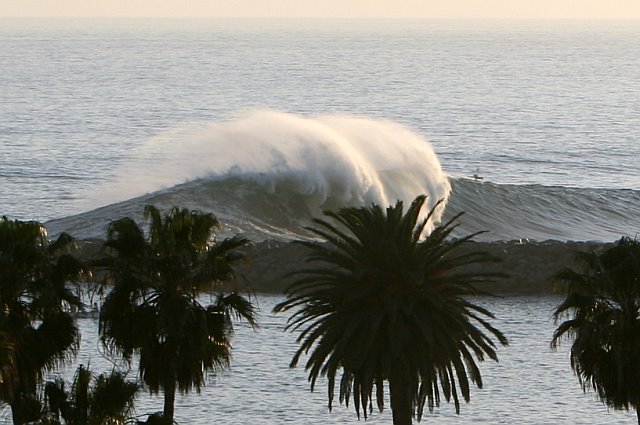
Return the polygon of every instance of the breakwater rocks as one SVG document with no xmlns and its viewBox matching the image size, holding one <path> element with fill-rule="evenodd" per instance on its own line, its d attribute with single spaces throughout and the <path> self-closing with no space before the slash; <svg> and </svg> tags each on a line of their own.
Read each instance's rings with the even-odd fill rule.
<svg viewBox="0 0 640 425">
<path fill-rule="evenodd" d="M 577 261 L 577 252 L 590 252 L 603 249 L 607 244 L 592 242 L 568 242 L 548 241 L 542 242 L 513 241 L 509 242 L 469 242 L 460 248 L 460 254 L 465 250 L 485 251 L 502 260 L 496 263 L 470 266 L 470 271 L 483 266 L 483 270 L 506 274 L 505 278 L 484 285 L 482 289 L 501 295 L 516 294 L 550 294 L 562 290 L 553 278 L 556 273 L 566 267 L 581 270 L 582 265 Z M 287 275 L 303 267 L 307 251 L 301 244 L 271 241 L 266 241 L 255 244 L 249 256 L 249 262 L 238 269 L 243 280 L 255 291 L 262 293 L 280 293 L 291 283 Z"/>
<path fill-rule="evenodd" d="M 581 270 L 582 265 L 577 261 L 577 252 L 590 252 L 603 249 L 610 245 L 596 242 L 569 242 L 547 241 L 543 242 L 512 241 L 508 242 L 468 242 L 460 248 L 460 253 L 466 251 L 485 251 L 500 259 L 501 262 L 470 266 L 470 271 L 474 271 L 481 267 L 486 271 L 501 273 L 506 277 L 484 285 L 482 289 L 499 295 L 520 294 L 549 294 L 561 291 L 561 288 L 553 278 L 556 273 L 566 267 Z M 281 294 L 291 281 L 289 274 L 305 266 L 305 259 L 308 253 L 305 247 L 296 243 L 269 240 L 253 244 L 247 251 L 247 261 L 237 268 L 238 277 L 237 281 L 229 284 L 227 290 L 244 290 L 249 289 L 258 293 Z M 101 254 L 102 240 L 86 240 L 81 242 L 81 256 L 85 258 L 95 258 Z"/>
</svg>

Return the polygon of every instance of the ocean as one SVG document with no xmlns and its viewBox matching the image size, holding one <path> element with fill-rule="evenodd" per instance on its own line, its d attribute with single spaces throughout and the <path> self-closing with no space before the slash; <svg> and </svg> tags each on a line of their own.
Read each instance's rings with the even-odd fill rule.
<svg viewBox="0 0 640 425">
<path fill-rule="evenodd" d="M 481 390 L 472 385 L 470 403 L 462 403 L 460 415 L 456 415 L 454 405 L 443 402 L 432 414 L 425 410 L 422 423 L 451 424 L 524 424 L 528 425 L 555 424 L 569 425 L 584 424 L 637 424 L 636 412 L 610 411 L 591 393 L 584 393 L 571 370 L 568 352 L 571 343 L 566 341 L 555 351 L 550 348 L 550 340 L 555 327 L 551 318 L 552 311 L 563 298 L 556 296 L 516 296 L 511 297 L 474 300 L 497 314 L 494 324 L 508 336 L 510 345 L 498 350 L 499 363 L 488 360 L 480 364 L 484 386 Z M 201 392 L 176 397 L 175 419 L 181 424 L 275 425 L 280 424 L 316 425 L 331 424 L 392 424 L 388 398 L 382 413 L 375 410 L 366 422 L 358 420 L 352 405 L 346 407 L 335 402 L 331 413 L 327 407 L 326 380 L 319 379 L 314 392 L 310 392 L 304 368 L 289 369 L 288 365 L 297 347 L 294 335 L 283 332 L 287 315 L 273 315 L 270 310 L 282 298 L 275 296 L 259 296 L 256 300 L 261 310 L 259 318 L 260 328 L 255 331 L 246 326 L 236 325 L 231 371 L 210 377 Z M 70 380 L 77 364 L 89 365 L 96 372 L 111 371 L 115 364 L 105 356 L 97 340 L 97 320 L 80 318 L 79 323 L 83 338 L 76 362 L 58 374 Z M 136 412 L 142 420 L 150 413 L 162 410 L 163 400 L 161 396 L 150 396 L 143 391 L 137 399 Z M 0 422 L 7 419 L 8 409 L 0 413 Z M 136 367 L 130 371 L 130 378 L 135 378 Z"/>
<path fill-rule="evenodd" d="M 0 213 L 16 219 L 65 220 L 51 231 L 69 230 L 81 236 L 101 236 L 107 223 L 123 214 L 138 214 L 145 203 L 176 204 L 213 211 L 234 230 L 245 232 L 254 239 L 298 235 L 300 224 L 326 210 L 348 204 L 408 202 L 419 193 L 429 193 L 432 201 L 450 195 L 445 215 L 465 211 L 461 231 L 483 230 L 488 240 L 535 239 L 614 241 L 623 235 L 636 236 L 640 222 L 640 174 L 636 167 L 640 152 L 640 82 L 636 77 L 640 68 L 640 26 L 637 22 L 415 21 L 175 20 L 74 20 L 4 19 L 0 26 L 0 69 L 2 93 L 0 101 Z M 479 173 L 481 182 L 468 178 Z"/>
<path fill-rule="evenodd" d="M 458 233 L 485 231 L 478 239 L 491 241 L 528 240 L 614 241 L 624 235 L 637 237 L 640 227 L 640 79 L 640 22 L 557 21 L 141 20 L 88 20 L 0 19 L 0 214 L 16 219 L 45 221 L 52 236 L 64 230 L 83 238 L 103 237 L 108 222 L 126 215 L 140 219 L 144 205 L 189 207 L 213 212 L 221 219 L 223 235 L 241 232 L 254 240 L 307 238 L 303 226 L 327 209 L 374 203 L 410 202 L 417 194 L 427 193 L 432 204 L 442 198 L 448 202 L 437 214 L 444 220 L 462 211 Z M 624 413 L 610 413 L 589 395 L 583 395 L 570 370 L 566 350 L 560 350 L 549 364 L 550 302 L 541 298 L 539 308 L 524 309 L 535 301 L 491 301 L 514 343 L 500 352 L 507 360 L 490 370 L 487 385 L 457 417 L 447 405 L 432 418 L 444 424 L 478 420 L 488 423 L 621 423 Z M 281 334 L 282 319 L 245 338 L 239 332 L 233 371 L 213 382 L 203 395 L 188 396 L 176 410 L 181 423 L 207 423 L 216 418 L 228 423 L 349 423 L 356 414 L 338 407 L 329 415 L 321 390 L 310 397 L 303 372 L 285 372 L 288 354 L 265 354 L 262 339 L 293 342 L 293 335 Z M 250 385 L 265 378 L 246 401 L 235 385 Z M 390 421 L 387 413 L 373 417 L 374 424 Z M 545 334 L 530 332 L 534 322 Z M 528 376 L 535 369 L 543 378 Z M 92 335 L 87 323 L 82 334 Z M 253 376 L 264 368 L 266 376 Z"/>
</svg>

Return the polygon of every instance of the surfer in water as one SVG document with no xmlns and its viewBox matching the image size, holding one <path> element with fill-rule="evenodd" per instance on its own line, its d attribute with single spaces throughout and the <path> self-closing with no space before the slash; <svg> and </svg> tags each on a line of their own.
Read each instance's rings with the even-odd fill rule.
<svg viewBox="0 0 640 425">
<path fill-rule="evenodd" d="M 471 176 L 470 177 L 475 181 L 482 181 L 483 179 L 483 178 L 479 173 L 479 169 L 477 169 L 475 173 Z"/>
</svg>

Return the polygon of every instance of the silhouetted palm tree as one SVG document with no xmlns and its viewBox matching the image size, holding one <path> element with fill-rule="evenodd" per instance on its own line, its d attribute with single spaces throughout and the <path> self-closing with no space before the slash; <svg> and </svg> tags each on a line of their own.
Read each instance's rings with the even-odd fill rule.
<svg viewBox="0 0 640 425">
<path fill-rule="evenodd" d="M 229 367 L 231 351 L 232 319 L 246 319 L 252 326 L 256 325 L 254 308 L 248 300 L 238 294 L 218 295 L 210 305 L 201 305 L 200 296 L 218 288 L 222 281 L 233 277 L 233 265 L 244 257 L 237 251 L 249 241 L 239 236 L 217 242 L 213 232 L 218 223 L 214 215 L 174 208 L 163 217 L 155 207 L 147 206 L 144 214 L 150 221 L 148 238 L 136 223 L 127 217 L 116 221 L 109 226 L 106 245 L 115 254 L 104 263 L 110 271 L 108 278 L 114 285 L 102 307 L 100 317 L 100 335 L 105 346 L 130 361 L 134 353 L 139 354 L 139 368 L 141 377 L 152 393 L 164 392 L 165 400 L 163 414 L 169 422 L 173 420 L 176 389 L 183 394 L 203 386 L 206 372 L 215 372 Z"/>
<path fill-rule="evenodd" d="M 42 423 L 54 425 L 63 423 L 67 425 L 96 425 L 123 424 L 127 422 L 133 422 L 133 412 L 135 397 L 140 387 L 137 382 L 127 381 L 122 373 L 113 371 L 109 374 L 102 374 L 95 378 L 90 371 L 81 364 L 76 372 L 70 393 L 65 388 L 65 382 L 61 379 L 49 382 L 45 386 L 46 413 Z"/>
<path fill-rule="evenodd" d="M 13 397 L 15 388 L 18 384 L 18 372 L 16 362 L 15 344 L 11 342 L 11 336 L 5 331 L 0 331 L 0 400 L 4 401 L 9 400 Z"/>
<path fill-rule="evenodd" d="M 563 317 L 569 317 L 557 327 L 553 336 L 552 347 L 557 347 L 563 337 L 573 339 L 571 350 L 571 366 L 585 391 L 592 387 L 604 403 L 615 410 L 635 408 L 640 423 L 640 241 L 622 238 L 617 244 L 600 253 L 579 253 L 585 268 L 580 273 L 567 268 L 557 276 L 568 284 L 567 298 L 555 309 L 554 316 L 557 322 Z"/>
<path fill-rule="evenodd" d="M 0 220 L 0 318 L 0 332 L 3 336 L 3 345 L 11 350 L 10 358 L 14 368 L 9 369 L 12 379 L 0 383 L 2 401 L 10 403 L 14 423 L 19 424 L 31 421 L 37 418 L 40 412 L 40 406 L 36 396 L 36 389 L 44 371 L 49 370 L 73 355 L 78 345 L 79 333 L 74 319 L 68 311 L 70 307 L 81 307 L 81 302 L 69 285 L 77 282 L 83 277 L 84 266 L 70 251 L 74 239 L 63 233 L 53 243 L 48 240 L 44 226 L 37 222 L 13 221 L 3 216 Z"/>
<path fill-rule="evenodd" d="M 295 367 L 303 354 L 310 353 L 306 364 L 312 391 L 319 376 L 327 376 L 330 409 L 334 398 L 334 390 L 340 369 L 339 400 L 348 404 L 352 397 L 357 414 L 371 412 L 373 397 L 381 411 L 384 405 L 384 381 L 388 381 L 394 424 L 410 424 L 414 415 L 420 420 L 426 403 L 430 411 L 443 399 L 455 402 L 455 410 L 459 413 L 460 397 L 469 402 L 471 382 L 482 388 L 482 379 L 476 360 L 483 361 L 485 356 L 498 361 L 493 338 L 507 346 L 507 339 L 485 319 L 494 317 L 489 311 L 471 301 L 469 297 L 481 293 L 473 286 L 499 276 L 491 273 L 473 273 L 460 268 L 467 265 L 495 261 L 490 255 L 476 252 L 457 254 L 457 248 L 476 235 L 471 235 L 455 240 L 447 241 L 457 218 L 436 228 L 424 238 L 423 232 L 437 206 L 423 219 L 419 219 L 426 196 L 418 196 L 404 215 L 402 201 L 384 210 L 379 205 L 363 208 L 347 208 L 325 214 L 332 222 L 319 219 L 308 230 L 325 239 L 327 243 L 301 242 L 311 250 L 309 268 L 302 271 L 287 291 L 287 299 L 275 307 L 276 312 L 295 310 L 286 328 L 292 330 L 302 330 L 298 338 L 301 345 L 289 366 Z"/>
</svg>

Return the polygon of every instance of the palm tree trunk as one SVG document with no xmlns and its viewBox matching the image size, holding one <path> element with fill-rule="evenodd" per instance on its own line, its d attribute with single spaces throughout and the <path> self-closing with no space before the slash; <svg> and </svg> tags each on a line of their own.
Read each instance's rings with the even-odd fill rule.
<svg viewBox="0 0 640 425">
<path fill-rule="evenodd" d="M 34 422 L 39 419 L 41 408 L 41 404 L 37 401 L 35 397 L 26 396 L 21 392 L 16 395 L 14 400 L 11 401 L 10 405 L 12 413 L 12 420 L 14 425 L 21 425 Z"/>
<path fill-rule="evenodd" d="M 176 386 L 175 380 L 170 379 L 164 387 L 164 403 L 163 416 L 169 423 L 173 423 L 175 398 Z"/>
<path fill-rule="evenodd" d="M 14 395 L 15 398 L 10 402 L 10 408 L 11 406 L 13 425 L 21 425 L 32 422 L 38 419 L 41 406 L 36 400 L 35 396 L 26 395 L 22 389 L 17 389 Z M 35 394 L 35 388 L 34 390 L 32 394 Z"/>
<path fill-rule="evenodd" d="M 406 366 L 398 361 L 391 371 L 389 381 L 390 401 L 394 425 L 411 425 L 413 416 L 412 395 L 411 381 L 409 372 Z"/>
<path fill-rule="evenodd" d="M 11 406 L 13 424 L 16 425 L 22 425 L 24 421 L 22 419 L 20 412 L 21 409 L 18 406 L 17 401 L 15 401 L 9 405 Z"/>
</svg>

